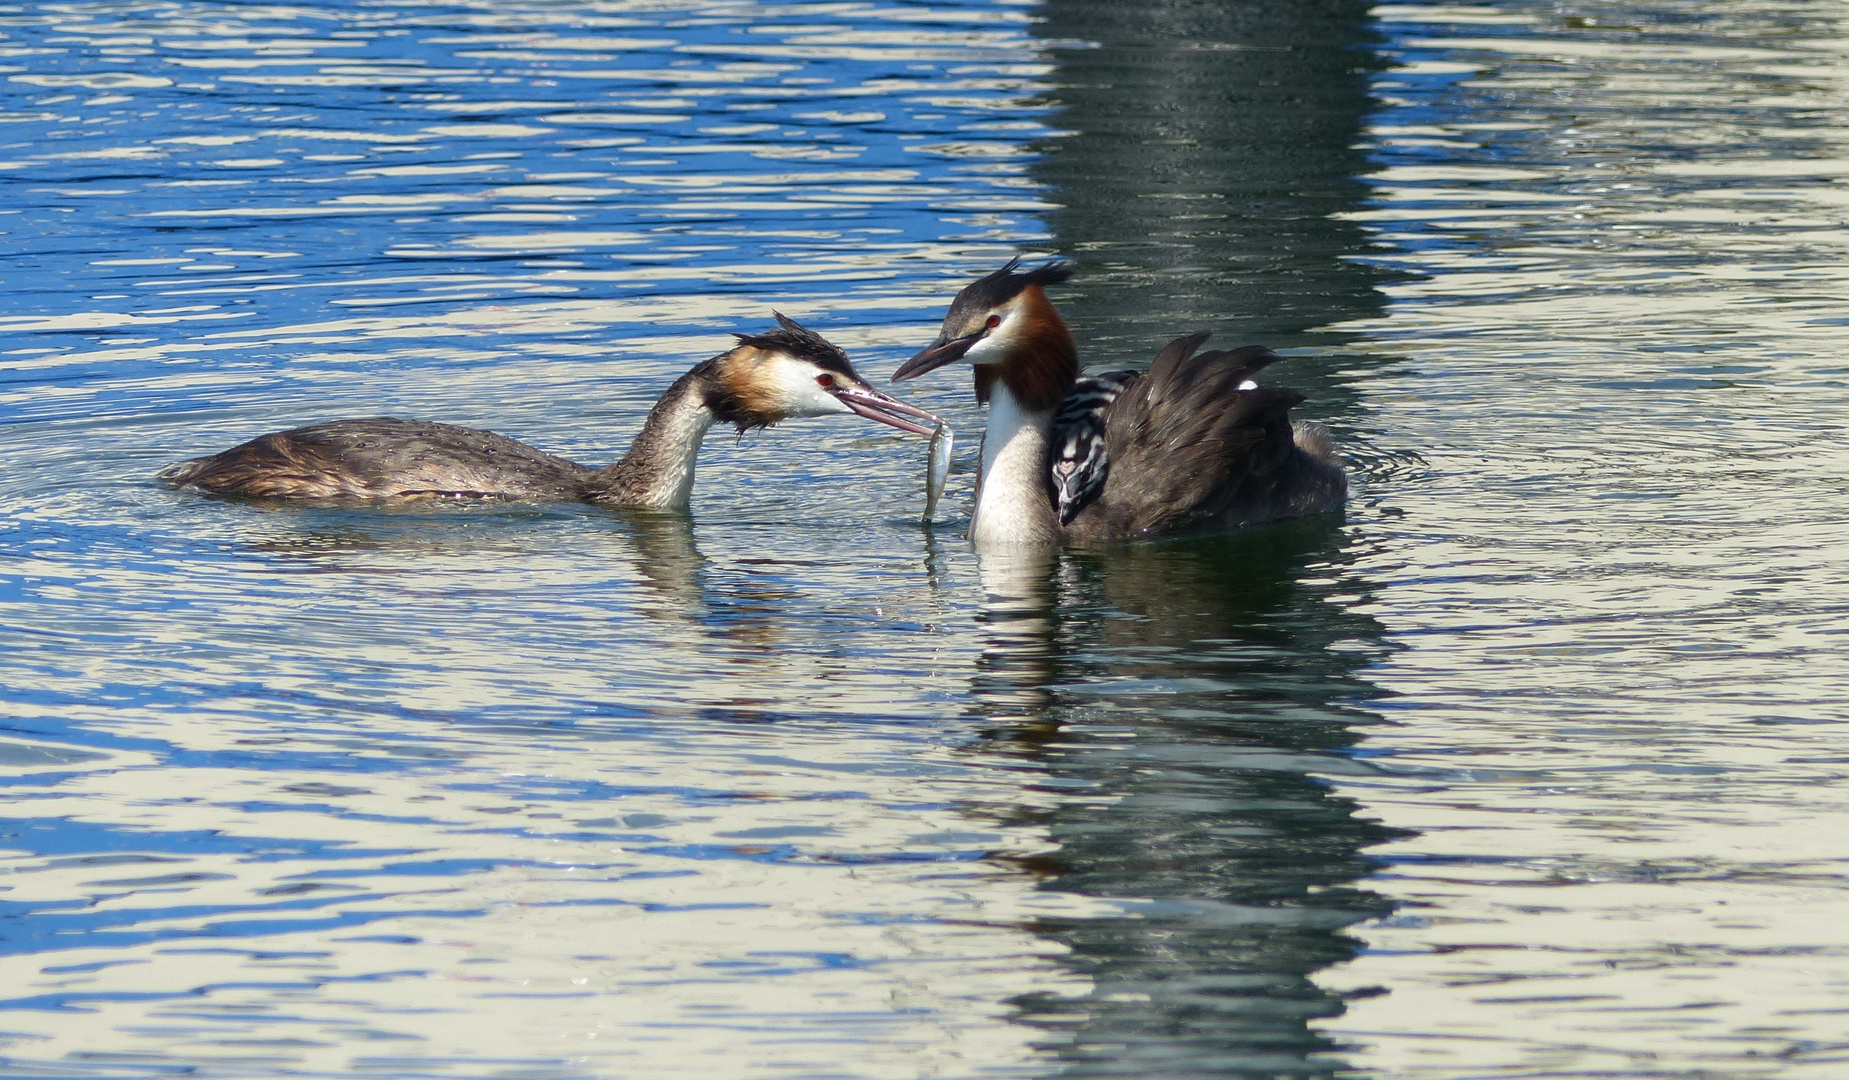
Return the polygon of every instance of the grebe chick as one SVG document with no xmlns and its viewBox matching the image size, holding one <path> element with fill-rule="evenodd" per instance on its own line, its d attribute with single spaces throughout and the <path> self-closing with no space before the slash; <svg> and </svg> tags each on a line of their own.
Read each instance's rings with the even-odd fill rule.
<svg viewBox="0 0 1849 1080">
<path fill-rule="evenodd" d="M 1070 265 L 1058 262 L 1018 273 L 1019 258 L 959 291 L 934 342 L 898 368 L 893 381 L 906 380 L 959 360 L 975 364 L 977 396 L 990 404 L 970 537 L 977 547 L 1104 543 L 1228 529 L 1247 524 L 1341 509 L 1347 482 L 1326 432 L 1313 424 L 1292 425 L 1288 411 L 1305 397 L 1287 389 L 1261 387 L 1253 376 L 1280 357 L 1261 346 L 1197 353 L 1207 333 L 1176 339 L 1157 353 L 1147 374 L 1113 373 L 1082 385 L 1073 337 L 1043 290 L 1072 276 Z"/>
<path fill-rule="evenodd" d="M 1128 385 L 1142 373 L 1125 369 L 1080 378 L 1072 391 L 1060 404 L 1053 418 L 1051 432 L 1052 457 L 1051 472 L 1060 523 L 1066 526 L 1102 492 L 1109 470 L 1106 419 L 1110 406 Z"/>
<path fill-rule="evenodd" d="M 741 432 L 796 417 L 856 414 L 913 433 L 932 434 L 938 417 L 875 390 L 860 377 L 840 348 L 778 313 L 778 328 L 761 334 L 738 334 L 739 345 L 698 365 L 678 379 L 655 404 L 628 452 L 612 465 L 596 470 L 484 430 L 386 417 L 332 421 L 261 436 L 215 455 L 179 462 L 158 474 L 161 479 L 217 494 L 261 498 L 332 500 L 420 500 L 473 497 L 533 501 L 584 501 L 599 504 L 671 510 L 687 507 L 700 443 L 713 423 L 734 423 Z"/>
</svg>

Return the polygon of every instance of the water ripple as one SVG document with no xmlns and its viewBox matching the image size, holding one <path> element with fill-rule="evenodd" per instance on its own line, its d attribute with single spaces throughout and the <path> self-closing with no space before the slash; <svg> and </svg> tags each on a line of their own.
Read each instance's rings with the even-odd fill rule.
<svg viewBox="0 0 1849 1080">
<path fill-rule="evenodd" d="M 1841 952 L 1815 932 L 1842 915 L 1842 662 L 1840 431 L 1849 421 L 1832 334 L 1841 320 L 1845 151 L 1841 13 L 1806 4 L 1761 4 L 1697 14 L 1642 2 L 1578 16 L 1527 3 L 1490 9 L 1386 7 L 1396 65 L 1374 84 L 1387 104 L 1372 125 L 1375 198 L 1351 214 L 1392 249 L 1373 256 L 1406 276 L 1387 315 L 1353 327 L 1407 360 L 1368 387 L 1427 465 L 1376 492 L 1400 517 L 1356 569 L 1380 590 L 1369 604 L 1407 645 L 1372 674 L 1395 695 L 1380 706 L 1401 721 L 1377 776 L 1342 784 L 1393 823 L 1423 832 L 1381 850 L 1393 866 L 1380 882 L 1405 907 L 1364 932 L 1371 948 L 1337 985 L 1391 985 L 1330 1026 L 1365 1049 L 1356 1065 L 1397 1076 L 1690 1072 L 1823 1077 L 1839 1066 L 1830 980 Z"/>
</svg>

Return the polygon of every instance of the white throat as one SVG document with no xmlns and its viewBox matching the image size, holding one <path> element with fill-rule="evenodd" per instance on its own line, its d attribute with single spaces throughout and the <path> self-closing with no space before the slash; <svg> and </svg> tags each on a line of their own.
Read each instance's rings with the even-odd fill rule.
<svg viewBox="0 0 1849 1080">
<path fill-rule="evenodd" d="M 1060 531 L 1053 505 L 1048 473 L 1050 468 L 1049 441 L 1053 410 L 1030 412 L 1023 409 L 1002 382 L 996 384 L 991 393 L 975 507 L 969 537 L 977 549 L 1027 545 L 1056 546 L 1060 541 Z"/>
<path fill-rule="evenodd" d="M 703 439 L 715 420 L 711 411 L 703 407 L 688 409 L 671 415 L 663 429 L 663 451 L 660 462 L 661 474 L 654 485 L 649 505 L 664 509 L 683 509 L 688 506 L 694 482 L 696 465 Z"/>
<path fill-rule="evenodd" d="M 716 418 L 705 402 L 693 371 L 676 381 L 655 405 L 625 456 L 587 481 L 585 497 L 593 501 L 668 510 L 684 509 L 688 504 L 701 442 Z"/>
</svg>

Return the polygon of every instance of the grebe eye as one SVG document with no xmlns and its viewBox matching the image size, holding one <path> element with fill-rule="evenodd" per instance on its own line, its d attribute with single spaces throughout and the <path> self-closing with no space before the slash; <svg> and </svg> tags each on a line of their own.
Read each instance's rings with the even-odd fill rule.
<svg viewBox="0 0 1849 1080">
<path fill-rule="evenodd" d="M 825 388 L 834 386 L 836 382 L 835 376 L 828 373 L 823 373 L 816 376 L 816 383 L 820 386 Z"/>
<path fill-rule="evenodd" d="M 1002 322 L 1002 318 L 998 315 L 992 315 L 987 318 L 986 325 L 986 329 L 994 329 Z"/>
</svg>

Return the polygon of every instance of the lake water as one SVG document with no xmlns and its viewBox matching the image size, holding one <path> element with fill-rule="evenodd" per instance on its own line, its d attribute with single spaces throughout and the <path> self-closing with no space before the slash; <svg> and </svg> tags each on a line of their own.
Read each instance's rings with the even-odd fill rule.
<svg viewBox="0 0 1849 1080">
<path fill-rule="evenodd" d="M 1849 389 L 1849 12 L 1824 0 L 1458 6 L 1080 1 L 766 4 L 728 2 L 220 4 L 155 0 L 0 8 L 0 781 L 0 1076 L 61 1077 L 1841 1077 L 1849 1067 Z M 670 379 L 782 310 L 837 339 L 876 382 L 930 337 L 953 290 L 1017 252 L 1072 256 L 1081 275 L 1058 295 L 1091 365 L 1120 366 L 1197 327 L 1287 352 L 1276 373 L 1342 441 L 1355 485 L 1347 517 L 1036 562 L 975 558 L 962 542 L 980 413 L 958 378 L 906 385 L 964 434 L 945 507 L 922 528 L 924 441 L 863 422 L 808 420 L 706 447 L 690 516 L 637 515 L 577 506 L 297 509 L 214 501 L 152 482 L 161 465 L 308 420 L 389 413 L 487 427 L 591 463 L 612 460 Z"/>
</svg>

